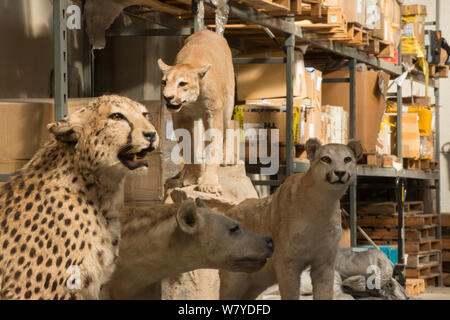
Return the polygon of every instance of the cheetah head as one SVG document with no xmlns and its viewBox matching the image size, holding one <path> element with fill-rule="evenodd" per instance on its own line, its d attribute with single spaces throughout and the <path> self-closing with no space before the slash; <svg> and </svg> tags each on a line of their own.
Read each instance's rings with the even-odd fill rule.
<svg viewBox="0 0 450 320">
<path fill-rule="evenodd" d="M 148 112 L 145 106 L 127 98 L 118 96 L 104 96 L 95 100 L 85 107 L 59 121 L 48 125 L 49 130 L 57 140 L 74 148 L 75 160 L 79 166 L 90 169 L 95 172 L 102 172 L 108 174 L 118 173 L 127 174 L 131 172 L 139 174 L 146 172 L 148 167 L 147 154 L 158 147 L 159 139 L 156 129 L 150 122 L 148 118 Z"/>
</svg>

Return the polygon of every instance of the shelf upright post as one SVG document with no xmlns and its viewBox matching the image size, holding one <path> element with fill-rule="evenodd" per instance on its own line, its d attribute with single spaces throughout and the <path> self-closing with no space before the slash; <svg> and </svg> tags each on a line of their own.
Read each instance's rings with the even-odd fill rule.
<svg viewBox="0 0 450 320">
<path fill-rule="evenodd" d="M 396 182 L 398 210 L 398 232 L 397 236 L 398 240 L 398 265 L 405 265 L 405 252 L 404 229 L 404 201 L 405 187 L 403 179 L 397 179 Z M 402 164 L 403 163 L 402 136 L 402 125 L 403 103 L 402 86 L 397 85 L 397 155 Z M 402 63 L 402 43 L 401 38 L 398 49 L 398 63 L 401 67 Z M 400 13 L 401 11 L 401 4 L 400 6 Z"/>
<path fill-rule="evenodd" d="M 349 61 L 349 74 L 350 100 L 350 139 L 354 139 L 356 136 L 356 78 L 356 62 L 357 62 L 355 58 L 351 58 Z M 352 248 L 357 246 L 357 176 L 355 180 L 349 188 L 350 212 L 350 221 L 351 243 Z"/>
<path fill-rule="evenodd" d="M 65 117 L 67 113 L 68 85 L 67 62 L 68 57 L 67 54 L 67 15 L 66 11 L 67 7 L 67 0 L 53 0 L 53 21 L 54 43 L 54 86 L 55 84 L 54 93 L 54 108 L 55 120 L 59 120 Z"/>
<path fill-rule="evenodd" d="M 440 104 L 440 90 L 439 86 L 440 82 L 438 78 L 434 81 L 438 84 L 434 86 L 435 104 L 435 139 L 434 143 L 435 147 L 435 161 L 440 161 Z M 437 239 L 442 239 L 441 220 L 440 194 L 440 179 L 435 179 L 436 205 L 436 212 L 438 215 Z M 436 0 L 436 22 L 435 26 L 437 31 L 441 30 L 440 29 L 440 0 Z M 440 256 L 440 274 L 438 278 L 438 285 L 443 287 L 443 280 L 442 273 L 443 269 L 442 262 L 442 253 Z"/>
<path fill-rule="evenodd" d="M 286 33 L 286 37 L 285 42 L 287 59 L 286 64 L 286 176 L 290 176 L 293 171 L 293 80 L 294 56 L 295 36 L 290 33 Z M 290 16 L 286 18 L 286 22 L 294 23 L 294 18 Z"/>
<path fill-rule="evenodd" d="M 94 95 L 94 55 L 93 46 L 90 44 L 88 36 L 86 31 L 83 31 L 83 97 L 93 97 Z M 85 0 L 83 0 L 82 5 L 82 9 L 84 12 L 85 5 Z M 83 28 L 86 28 L 86 23 L 84 20 Z M 85 16 L 83 11 L 83 18 Z"/>
<path fill-rule="evenodd" d="M 204 29 L 204 13 L 203 11 L 201 15 L 199 15 L 199 2 L 204 0 L 192 0 L 192 11 L 194 15 L 194 33 Z M 203 6 L 203 2 L 202 5 L 202 10 L 204 10 Z"/>
</svg>

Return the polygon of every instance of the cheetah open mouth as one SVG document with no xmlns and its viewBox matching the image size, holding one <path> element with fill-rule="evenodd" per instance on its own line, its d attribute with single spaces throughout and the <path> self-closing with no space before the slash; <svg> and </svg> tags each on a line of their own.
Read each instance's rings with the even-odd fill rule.
<svg viewBox="0 0 450 320">
<path fill-rule="evenodd" d="M 131 153 L 126 149 L 122 150 L 118 155 L 118 158 L 124 166 L 131 170 L 134 170 L 143 166 L 148 167 L 148 162 L 146 157 L 147 153 L 148 153 L 154 150 L 153 146 L 148 148 L 140 151 L 141 152 L 135 153 Z"/>
</svg>

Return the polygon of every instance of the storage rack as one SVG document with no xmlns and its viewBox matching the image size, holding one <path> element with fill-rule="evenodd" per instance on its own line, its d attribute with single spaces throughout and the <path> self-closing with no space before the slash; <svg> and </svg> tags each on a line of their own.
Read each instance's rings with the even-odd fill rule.
<svg viewBox="0 0 450 320">
<path fill-rule="evenodd" d="M 301 41 L 323 51 L 349 60 L 350 79 L 324 80 L 326 81 L 342 81 L 349 82 L 350 92 L 350 138 L 355 138 L 355 79 L 357 62 L 363 62 L 376 69 L 384 71 L 395 77 L 402 73 L 401 60 L 401 43 L 399 49 L 399 65 L 394 65 L 369 55 L 354 48 L 330 41 L 324 44 L 309 39 L 304 36 L 301 27 L 295 25 L 293 16 L 281 17 L 274 17 L 230 0 L 230 16 L 235 16 L 248 23 L 256 24 L 285 34 L 285 40 L 286 58 L 252 59 L 234 59 L 234 63 L 278 63 L 282 62 L 286 64 L 287 85 L 286 92 L 286 131 L 286 155 L 292 155 L 293 147 L 293 132 L 292 128 L 293 106 L 293 79 L 294 51 L 297 39 Z M 54 0 L 54 9 L 55 95 L 55 119 L 60 119 L 67 114 L 67 43 L 66 16 L 67 0 Z M 116 30 L 107 32 L 107 36 L 165 36 L 188 35 L 201 29 L 202 24 L 197 18 L 197 0 L 192 0 L 192 10 L 194 14 L 194 23 L 185 22 L 181 24 L 179 19 L 164 13 L 154 13 L 152 21 L 165 27 L 167 29 L 133 30 Z M 439 173 L 430 173 L 407 170 L 396 171 L 392 169 L 358 167 L 358 176 L 395 178 L 395 187 L 401 194 L 405 179 L 412 179 L 435 180 L 436 196 L 436 208 L 439 215 L 439 222 L 437 238 L 441 239 L 440 225 L 439 180 Z M 356 205 L 357 181 L 349 188 L 350 204 L 351 244 L 356 247 L 357 210 Z M 85 55 L 84 72 L 86 95 L 92 97 L 94 82 L 93 53 L 89 49 Z M 404 226 L 403 201 L 401 196 L 397 198 L 399 203 L 398 226 L 399 265 L 405 264 L 404 255 Z M 439 81 L 430 81 L 430 85 L 434 88 L 436 103 L 435 121 L 436 125 L 435 148 L 435 157 L 439 160 Z M 290 175 L 296 172 L 305 172 L 305 167 L 300 163 L 293 162 L 293 157 L 287 157 L 286 168 L 286 176 Z M 398 86 L 397 95 L 397 113 L 398 119 L 397 130 L 401 133 L 402 119 L 402 89 Z M 439 18 L 440 0 L 436 0 L 436 29 L 439 29 Z M 283 181 L 259 181 L 254 184 L 278 185 Z M 402 160 L 401 135 L 398 135 L 398 157 Z M 413 80 L 424 83 L 423 76 L 412 75 Z M 210 7 L 215 7 L 210 0 L 205 0 L 205 4 Z M 8 175 L 0 175 L 0 181 L 8 179 Z M 438 284 L 442 283 L 441 276 Z"/>
</svg>

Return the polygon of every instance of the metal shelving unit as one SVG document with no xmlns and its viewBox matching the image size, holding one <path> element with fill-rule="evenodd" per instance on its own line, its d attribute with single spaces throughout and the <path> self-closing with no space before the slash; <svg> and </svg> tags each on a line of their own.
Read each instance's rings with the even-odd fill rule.
<svg viewBox="0 0 450 320">
<path fill-rule="evenodd" d="M 399 76 L 403 71 L 401 65 L 401 43 L 399 47 L 399 65 L 394 65 L 358 50 L 332 41 L 321 43 L 311 40 L 304 36 L 301 27 L 295 25 L 293 16 L 281 17 L 274 17 L 230 0 L 230 17 L 237 17 L 249 24 L 256 24 L 284 34 L 286 58 L 252 59 L 253 58 L 234 59 L 234 63 L 286 63 L 286 114 L 286 154 L 291 155 L 293 150 L 293 133 L 292 128 L 293 106 L 293 79 L 294 51 L 296 47 L 296 40 L 349 61 L 350 79 L 335 79 L 335 81 L 350 82 L 350 138 L 355 138 L 355 121 L 356 117 L 355 98 L 355 86 L 356 64 L 360 62 L 365 63 L 373 68 L 387 72 L 393 77 Z M 65 16 L 66 0 L 54 0 L 55 50 L 55 115 L 59 118 L 67 114 L 67 48 Z M 197 19 L 197 0 L 192 0 L 193 22 L 183 23 L 171 16 L 163 13 L 159 14 L 155 13 L 153 21 L 166 29 L 144 29 L 110 30 L 106 33 L 108 37 L 126 36 L 175 36 L 188 35 L 201 29 L 204 24 Z M 404 179 L 435 180 L 437 209 L 440 214 L 439 195 L 439 173 L 428 173 L 409 170 L 394 171 L 394 169 L 366 168 L 359 167 L 357 172 L 359 177 L 385 177 L 394 179 L 395 187 L 400 195 L 404 187 Z M 350 206 L 351 240 L 352 246 L 356 246 L 357 212 L 357 181 L 349 188 Z M 403 199 L 401 195 L 398 199 L 399 205 L 399 232 L 398 236 L 399 254 L 399 264 L 404 264 L 404 234 Z M 87 52 L 85 60 L 89 62 L 85 69 L 86 86 L 92 95 L 94 83 L 92 52 Z M 307 165 L 297 162 L 291 157 L 287 157 L 285 172 L 287 177 L 296 172 L 303 172 L 307 169 Z M 433 80 L 429 83 L 434 88 L 436 100 L 435 122 L 436 126 L 436 139 L 435 146 L 439 146 L 439 88 L 438 83 Z M 402 90 L 399 86 L 397 91 L 398 115 L 398 130 L 401 131 L 402 121 Z M 265 185 L 276 186 L 282 183 L 281 179 L 270 181 L 254 181 L 255 185 Z M 398 157 L 402 159 L 401 140 L 401 135 L 398 135 Z M 413 80 L 424 83 L 424 75 L 416 75 L 411 75 Z M 439 0 L 436 0 L 437 6 L 437 15 L 436 28 L 439 29 Z M 214 7 L 212 0 L 204 0 L 207 6 Z M 436 158 L 439 159 L 439 148 L 436 148 Z M 440 230 L 437 238 L 441 237 Z"/>
</svg>

